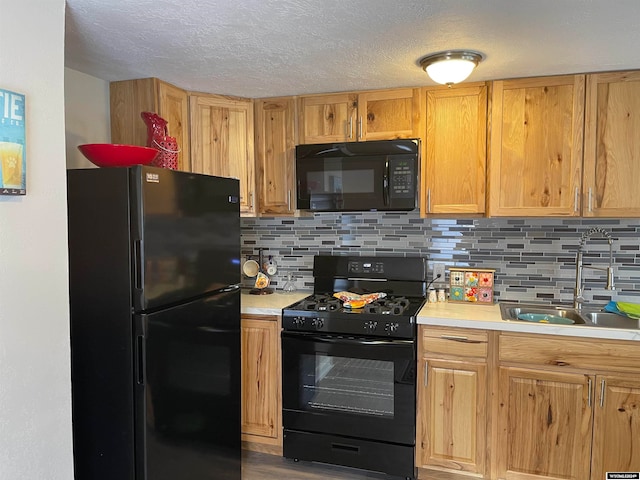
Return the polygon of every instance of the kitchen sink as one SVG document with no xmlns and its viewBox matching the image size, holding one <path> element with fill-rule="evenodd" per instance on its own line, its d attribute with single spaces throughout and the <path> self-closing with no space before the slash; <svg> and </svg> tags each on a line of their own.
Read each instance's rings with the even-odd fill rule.
<svg viewBox="0 0 640 480">
<path fill-rule="evenodd" d="M 499 304 L 503 320 L 527 322 L 538 320 L 538 323 L 566 323 L 561 319 L 567 319 L 573 321 L 567 325 L 579 325 L 595 327 L 631 329 L 636 329 L 640 330 L 640 320 L 629 318 L 618 314 L 597 310 L 590 309 L 586 307 L 581 310 L 577 310 L 571 307 L 534 304 L 526 304 L 514 302 L 500 302 Z M 529 320 L 524 320 L 528 317 L 532 318 Z M 547 314 L 550 318 L 546 319 Z M 553 317 L 555 317 L 562 317 L 559 319 Z"/>
<path fill-rule="evenodd" d="M 632 319 L 618 314 L 600 311 L 586 312 L 582 311 L 581 315 L 586 319 L 588 324 L 592 324 L 596 326 L 611 328 L 640 329 L 640 320 L 636 319 Z"/>
<path fill-rule="evenodd" d="M 500 302 L 500 309 L 503 320 L 545 323 L 566 323 L 562 320 L 554 321 L 554 317 L 568 320 L 574 322 L 569 324 L 586 324 L 585 319 L 577 312 L 571 308 L 557 306 L 513 303 Z M 530 318 L 530 320 L 523 319 Z"/>
</svg>

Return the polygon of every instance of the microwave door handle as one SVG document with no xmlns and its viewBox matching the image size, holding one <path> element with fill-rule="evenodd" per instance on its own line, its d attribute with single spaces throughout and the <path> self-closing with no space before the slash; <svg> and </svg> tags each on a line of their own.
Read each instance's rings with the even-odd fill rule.
<svg viewBox="0 0 640 480">
<path fill-rule="evenodd" d="M 390 202 L 389 193 L 389 179 L 390 175 L 389 166 L 389 161 L 388 156 L 385 161 L 384 173 L 383 176 L 383 200 L 385 206 L 389 206 Z"/>
</svg>

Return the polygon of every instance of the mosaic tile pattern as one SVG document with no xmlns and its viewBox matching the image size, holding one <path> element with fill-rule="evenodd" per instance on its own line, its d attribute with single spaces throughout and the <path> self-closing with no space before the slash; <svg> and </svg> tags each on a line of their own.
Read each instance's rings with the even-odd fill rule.
<svg viewBox="0 0 640 480">
<path fill-rule="evenodd" d="M 571 304 L 575 279 L 575 258 L 581 234 L 596 225 L 609 231 L 614 239 L 613 251 L 616 291 L 604 290 L 605 281 L 604 272 L 584 268 L 585 300 L 601 306 L 611 299 L 640 303 L 640 219 L 539 219 L 503 218 L 453 219 L 422 219 L 417 212 L 401 213 L 325 213 L 299 218 L 242 218 L 242 256 L 257 258 L 258 248 L 264 248 L 264 254 L 273 256 L 278 263 L 279 271 L 271 280 L 275 289 L 283 286 L 286 272 L 294 272 L 298 289 L 311 290 L 313 285 L 312 268 L 314 254 L 352 255 L 427 256 L 431 270 L 433 262 L 444 263 L 447 270 L 446 287 L 449 267 L 495 268 L 495 299 Z M 604 266 L 608 264 L 609 248 L 606 240 L 594 236 L 585 243 L 584 263 Z M 250 286 L 252 279 L 245 279 L 245 284 Z"/>
</svg>

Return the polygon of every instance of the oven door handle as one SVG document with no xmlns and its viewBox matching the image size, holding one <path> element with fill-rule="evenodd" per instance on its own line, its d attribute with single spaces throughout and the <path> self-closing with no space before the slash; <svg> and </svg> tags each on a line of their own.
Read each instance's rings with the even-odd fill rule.
<svg viewBox="0 0 640 480">
<path fill-rule="evenodd" d="M 331 337 L 309 333 L 299 333 L 282 331 L 282 338 L 287 338 L 306 341 L 323 343 L 349 345 L 375 346 L 380 345 L 387 345 L 391 344 L 399 346 L 404 345 L 411 346 L 414 344 L 414 340 L 391 339 L 374 339 L 364 338 L 342 337 Z"/>
</svg>

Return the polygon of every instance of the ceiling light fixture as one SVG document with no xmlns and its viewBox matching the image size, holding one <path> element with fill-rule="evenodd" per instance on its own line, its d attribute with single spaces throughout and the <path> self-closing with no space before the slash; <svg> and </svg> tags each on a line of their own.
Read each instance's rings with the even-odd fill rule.
<svg viewBox="0 0 640 480">
<path fill-rule="evenodd" d="M 438 83 L 450 86 L 465 80 L 483 58 L 482 54 L 478 52 L 465 50 L 452 50 L 428 55 L 420 60 L 420 66 L 424 69 L 431 79 Z"/>
</svg>

